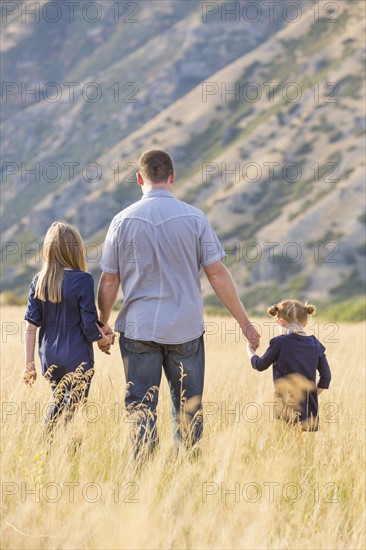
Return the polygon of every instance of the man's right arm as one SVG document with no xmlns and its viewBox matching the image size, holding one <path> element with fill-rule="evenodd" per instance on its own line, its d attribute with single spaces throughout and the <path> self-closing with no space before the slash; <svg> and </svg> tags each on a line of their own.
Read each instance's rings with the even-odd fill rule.
<svg viewBox="0 0 366 550">
<path fill-rule="evenodd" d="M 203 268 L 209 281 L 218 298 L 238 322 L 244 335 L 251 345 L 254 350 L 258 349 L 259 343 L 260 335 L 250 321 L 243 305 L 240 299 L 233 279 L 230 273 L 221 261 L 217 261 Z"/>
</svg>

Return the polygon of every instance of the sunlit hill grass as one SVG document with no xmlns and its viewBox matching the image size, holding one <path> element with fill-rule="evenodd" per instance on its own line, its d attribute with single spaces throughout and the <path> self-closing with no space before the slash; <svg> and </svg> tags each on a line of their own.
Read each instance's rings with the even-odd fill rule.
<svg viewBox="0 0 366 550">
<path fill-rule="evenodd" d="M 124 377 L 118 346 L 114 347 L 110 358 L 96 350 L 95 376 L 92 383 L 88 406 L 83 408 L 65 432 L 61 423 L 48 455 L 43 440 L 43 412 L 51 393 L 48 384 L 41 376 L 37 359 L 38 379 L 32 389 L 23 386 L 22 308 L 6 306 L 2 310 L 2 532 L 2 549 L 82 549 L 195 549 L 221 548 L 226 549 L 364 549 L 364 474 L 363 465 L 365 425 L 364 405 L 365 324 L 326 324 L 320 320 L 312 330 L 324 342 L 333 377 L 330 389 L 320 396 L 320 432 L 300 435 L 272 419 L 273 388 L 271 372 L 258 373 L 251 368 L 238 330 L 229 318 L 211 317 L 207 319 L 206 344 L 206 381 L 204 397 L 204 432 L 201 457 L 195 458 L 183 453 L 177 458 L 174 454 L 168 386 L 163 380 L 159 405 L 160 444 L 155 455 L 138 471 L 131 456 L 129 426 L 123 409 Z M 259 320 L 263 333 L 260 351 L 265 351 L 270 336 L 268 320 Z M 75 437 L 82 438 L 80 449 L 75 453 L 71 444 Z"/>
</svg>

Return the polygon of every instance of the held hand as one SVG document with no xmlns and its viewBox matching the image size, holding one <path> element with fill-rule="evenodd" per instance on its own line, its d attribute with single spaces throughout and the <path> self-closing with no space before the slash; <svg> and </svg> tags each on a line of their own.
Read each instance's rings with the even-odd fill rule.
<svg viewBox="0 0 366 550">
<path fill-rule="evenodd" d="M 106 344 L 104 348 L 104 352 L 109 355 L 110 355 L 110 351 L 109 351 L 111 346 L 114 342 L 115 336 L 114 334 L 109 334 L 105 335 L 106 340 Z"/>
<path fill-rule="evenodd" d="M 259 347 L 260 335 L 256 329 L 252 324 L 248 324 L 241 328 L 243 329 L 242 330 L 243 334 L 248 341 L 251 347 L 254 351 Z"/>
<path fill-rule="evenodd" d="M 254 355 L 256 354 L 255 350 L 254 350 L 249 342 L 247 342 L 247 352 L 250 358 Z"/>
<path fill-rule="evenodd" d="M 108 354 L 106 355 L 110 355 L 110 347 L 114 342 L 115 335 L 114 335 L 113 331 L 111 331 L 110 327 L 108 327 L 109 331 L 107 332 L 105 331 L 105 327 L 102 328 L 98 327 L 99 330 L 103 337 L 99 340 L 97 342 L 99 348 L 102 352 Z"/>
<path fill-rule="evenodd" d="M 103 331 L 106 336 L 110 335 L 112 336 L 111 345 L 113 345 L 115 341 L 115 334 L 111 327 L 110 327 L 108 323 L 106 323 L 103 327 Z"/>
<path fill-rule="evenodd" d="M 28 363 L 25 368 L 23 374 L 23 382 L 28 386 L 32 387 L 32 386 L 36 380 L 37 376 L 36 369 L 35 371 L 34 363 Z"/>
</svg>

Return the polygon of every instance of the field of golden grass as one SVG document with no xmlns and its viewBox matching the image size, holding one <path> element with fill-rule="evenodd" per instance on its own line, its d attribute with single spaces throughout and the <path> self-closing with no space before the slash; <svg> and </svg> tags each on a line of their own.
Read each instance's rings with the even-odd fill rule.
<svg viewBox="0 0 366 550">
<path fill-rule="evenodd" d="M 154 457 L 137 472 L 131 454 L 127 423 L 123 412 L 124 378 L 118 346 L 114 347 L 110 358 L 96 350 L 96 371 L 87 405 L 65 432 L 59 429 L 51 453 L 46 455 L 42 440 L 42 413 L 50 395 L 48 384 L 41 376 L 38 360 L 38 380 L 33 388 L 24 387 L 21 378 L 23 367 L 22 320 L 23 308 L 3 307 L 2 312 L 2 347 L 1 362 L 2 394 L 2 512 L 1 549 L 222 549 L 360 549 L 365 547 L 364 517 L 365 365 L 365 324 L 325 324 L 313 320 L 312 330 L 325 344 L 333 376 L 331 388 L 321 395 L 321 430 L 316 434 L 304 434 L 302 438 L 271 419 L 272 385 L 271 372 L 258 373 L 252 370 L 234 321 L 224 318 L 207 318 L 206 347 L 205 423 L 201 457 L 195 461 L 184 455 L 174 458 L 169 397 L 166 381 L 162 385 L 159 408 L 160 447 Z M 75 432 L 84 436 L 79 454 L 73 456 L 67 443 Z M 270 321 L 263 319 L 260 323 L 263 333 L 260 351 L 264 351 L 269 339 Z"/>
</svg>

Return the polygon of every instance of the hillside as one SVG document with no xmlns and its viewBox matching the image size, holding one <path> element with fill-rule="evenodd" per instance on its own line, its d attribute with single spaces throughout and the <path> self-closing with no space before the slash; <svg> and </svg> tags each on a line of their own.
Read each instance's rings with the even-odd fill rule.
<svg viewBox="0 0 366 550">
<path fill-rule="evenodd" d="M 177 171 L 176 195 L 204 210 L 228 252 L 226 261 L 249 308 L 256 309 L 285 295 L 335 303 L 361 296 L 365 285 L 365 235 L 364 182 L 365 88 L 363 79 L 365 15 L 364 2 L 338 1 L 338 14 L 325 13 L 326 2 L 319 2 L 320 17 L 316 20 L 313 2 L 301 2 L 302 12 L 297 21 L 286 21 L 280 11 L 273 21 L 264 16 L 256 23 L 223 17 L 220 12 L 203 20 L 204 3 L 193 1 L 120 2 L 121 18 L 115 23 L 112 2 L 103 2 L 103 17 L 96 23 L 89 23 L 76 8 L 73 24 L 64 15 L 55 25 L 44 20 L 22 22 L 21 10 L 6 19 L 2 35 L 3 80 L 32 88 L 39 81 L 39 98 L 14 92 L 3 98 L 1 126 L 3 139 L 2 190 L 2 219 L 3 239 L 11 253 L 3 257 L 2 289 L 24 293 L 36 268 L 37 254 L 27 253 L 54 219 L 63 218 L 78 225 L 88 243 L 101 243 L 113 215 L 140 197 L 133 176 L 140 153 L 150 147 L 166 148 L 173 156 Z M 205 305 L 216 306 L 218 302 L 204 280 Z M 21 174 L 21 162 L 28 169 L 39 167 L 39 175 Z M 89 267 L 98 276 L 97 263 L 91 253 Z M 127 3 L 135 5 L 136 15 L 130 15 Z M 74 83 L 74 98 L 65 83 Z M 98 101 L 93 101 L 94 92 L 102 91 Z"/>
</svg>

